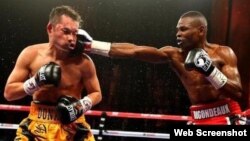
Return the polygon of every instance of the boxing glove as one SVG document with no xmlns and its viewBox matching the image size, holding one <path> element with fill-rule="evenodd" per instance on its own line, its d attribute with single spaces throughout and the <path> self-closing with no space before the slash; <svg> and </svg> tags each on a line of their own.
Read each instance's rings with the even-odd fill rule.
<svg viewBox="0 0 250 141">
<path fill-rule="evenodd" d="M 108 42 L 104 42 L 93 40 L 93 39 L 86 31 L 82 29 L 78 29 L 77 35 L 77 39 L 75 48 L 71 51 L 75 54 L 84 52 L 96 54 L 104 56 L 108 56 L 110 49 L 111 45 L 112 44 Z"/>
<path fill-rule="evenodd" d="M 185 60 L 184 67 L 185 65 L 186 70 L 190 71 L 192 70 L 196 70 L 205 75 L 207 80 L 217 89 L 221 88 L 222 87 L 226 84 L 227 80 L 227 77 L 216 67 L 212 64 L 212 60 L 211 59 L 205 51 L 201 48 L 194 48 L 188 52 L 188 54 Z"/>
<path fill-rule="evenodd" d="M 60 66 L 53 62 L 50 62 L 50 63 L 43 65 L 34 76 L 29 79 L 25 81 L 23 86 L 24 90 L 27 94 L 31 95 L 42 86 L 45 85 L 54 85 L 56 88 L 59 84 L 61 79 L 61 70 Z"/>
<path fill-rule="evenodd" d="M 58 101 L 57 107 L 56 107 L 59 119 L 63 124 L 67 124 L 71 123 L 76 120 L 84 113 L 90 109 L 91 109 L 92 105 L 92 103 L 91 99 L 87 97 L 87 96 L 80 100 L 78 100 L 72 97 L 68 96 L 62 96 Z"/>
</svg>

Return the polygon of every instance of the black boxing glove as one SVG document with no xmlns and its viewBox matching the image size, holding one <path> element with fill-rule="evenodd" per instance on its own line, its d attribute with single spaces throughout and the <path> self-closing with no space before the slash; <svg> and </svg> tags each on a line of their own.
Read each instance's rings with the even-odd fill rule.
<svg viewBox="0 0 250 141">
<path fill-rule="evenodd" d="M 108 56 L 111 47 L 111 43 L 107 42 L 103 42 L 94 40 L 93 39 L 86 31 L 82 29 L 78 29 L 77 35 L 77 39 L 75 48 L 72 51 L 73 54 L 81 53 L 85 52 L 89 53 L 98 54 L 104 56 Z"/>
<path fill-rule="evenodd" d="M 31 95 L 42 86 L 45 85 L 54 85 L 56 88 L 59 84 L 61 79 L 61 70 L 60 66 L 53 62 L 50 62 L 50 63 L 43 65 L 33 77 L 25 81 L 23 86 L 24 90 L 27 94 Z"/>
<path fill-rule="evenodd" d="M 84 113 L 90 109 L 91 109 L 92 105 L 92 103 L 91 99 L 86 96 L 83 99 L 79 100 L 76 99 L 72 97 L 68 96 L 62 96 L 59 100 L 56 108 L 58 113 L 59 119 L 63 124 L 67 124 L 71 123 L 76 120 Z"/>
<path fill-rule="evenodd" d="M 196 70 L 205 75 L 207 80 L 217 89 L 221 88 L 222 87 L 226 84 L 227 80 L 227 77 L 216 67 L 212 64 L 212 60 L 211 59 L 205 51 L 201 48 L 194 48 L 188 52 L 188 54 L 185 60 L 185 66 L 186 70 L 190 71 L 192 70 Z"/>
</svg>

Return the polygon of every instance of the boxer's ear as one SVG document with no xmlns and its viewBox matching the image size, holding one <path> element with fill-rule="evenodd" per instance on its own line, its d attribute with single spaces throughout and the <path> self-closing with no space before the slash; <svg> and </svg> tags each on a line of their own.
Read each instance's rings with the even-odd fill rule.
<svg viewBox="0 0 250 141">
<path fill-rule="evenodd" d="M 50 33 L 51 33 L 52 27 L 53 25 L 49 22 L 47 25 L 47 32 Z"/>
</svg>

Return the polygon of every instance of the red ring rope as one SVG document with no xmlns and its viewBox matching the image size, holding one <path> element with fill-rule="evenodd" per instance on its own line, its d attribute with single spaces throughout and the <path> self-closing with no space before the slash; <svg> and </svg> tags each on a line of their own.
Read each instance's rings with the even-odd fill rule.
<svg viewBox="0 0 250 141">
<path fill-rule="evenodd" d="M 182 121 L 186 121 L 191 120 L 191 117 L 189 116 L 172 115 L 154 114 L 140 113 L 136 113 L 122 112 L 105 111 L 106 112 L 107 116 L 112 117 L 127 118 L 144 119 L 149 119 L 166 120 L 173 120 L 178 121 L 176 120 Z M 11 105 L 2 104 L 0 104 L 0 110 L 18 111 L 24 111 L 28 112 L 30 108 L 30 106 Z M 86 112 L 85 115 L 96 116 L 101 116 L 101 115 L 104 111 L 89 110 L 89 111 Z"/>
</svg>

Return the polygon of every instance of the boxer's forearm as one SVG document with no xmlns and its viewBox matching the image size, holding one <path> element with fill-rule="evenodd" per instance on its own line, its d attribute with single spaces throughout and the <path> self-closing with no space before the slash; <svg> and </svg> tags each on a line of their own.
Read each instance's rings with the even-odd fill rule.
<svg viewBox="0 0 250 141">
<path fill-rule="evenodd" d="M 15 83 L 7 84 L 5 88 L 4 95 L 5 99 L 9 101 L 12 101 L 20 99 L 26 97 L 24 96 L 28 96 L 27 95 L 24 90 L 23 87 L 23 83 L 21 82 L 17 82 Z"/>
<path fill-rule="evenodd" d="M 130 43 L 113 43 L 98 41 L 93 41 L 89 50 L 90 50 L 91 53 L 96 54 L 103 56 L 115 58 L 131 58 L 139 60 L 146 62 L 153 63 L 165 63 L 169 61 L 168 55 L 161 50 L 154 47 L 146 46 L 138 46 L 134 44 Z"/>
<path fill-rule="evenodd" d="M 136 52 L 135 51 L 136 45 L 128 43 L 112 43 L 111 46 L 109 53 L 110 58 L 111 57 L 120 58 L 130 58 L 134 57 Z"/>
<path fill-rule="evenodd" d="M 93 92 L 88 94 L 88 96 L 91 100 L 92 101 L 92 105 L 94 106 L 99 103 L 100 103 L 102 99 L 102 95 L 101 92 L 97 91 L 99 92 Z"/>
<path fill-rule="evenodd" d="M 113 43 L 112 42 L 111 47 L 109 54 L 110 57 L 123 58 L 131 58 L 139 60 L 146 62 L 153 63 L 167 63 L 169 59 L 168 55 L 161 50 L 155 47 L 147 46 L 138 46 L 134 44 L 128 43 Z"/>
<path fill-rule="evenodd" d="M 92 44 L 90 49 L 84 49 L 88 51 L 89 51 L 94 54 L 97 54 L 102 56 L 118 58 L 128 58 L 134 56 L 135 52 L 134 47 L 135 49 L 135 45 L 128 43 L 114 43 L 99 41 L 93 40 Z"/>
<path fill-rule="evenodd" d="M 227 96 L 235 100 L 240 100 L 242 97 L 242 88 L 243 87 L 239 86 L 240 85 L 234 82 L 235 81 L 228 80 L 227 83 L 220 89 L 223 90 L 225 92 L 226 96 Z"/>
</svg>

